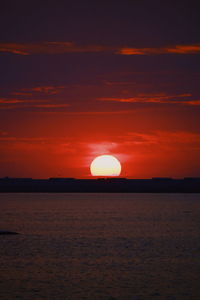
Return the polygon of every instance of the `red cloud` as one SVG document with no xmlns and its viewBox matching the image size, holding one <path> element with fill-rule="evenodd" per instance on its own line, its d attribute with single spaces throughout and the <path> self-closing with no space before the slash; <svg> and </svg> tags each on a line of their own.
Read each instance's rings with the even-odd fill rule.
<svg viewBox="0 0 200 300">
<path fill-rule="evenodd" d="M 11 95 L 22 96 L 32 96 L 32 93 L 24 92 L 12 92 Z"/>
<path fill-rule="evenodd" d="M 186 94 L 170 95 L 162 93 L 163 94 L 155 94 L 151 95 L 147 94 L 141 94 L 134 97 L 121 98 L 113 97 L 106 97 L 100 98 L 97 100 L 104 101 L 110 101 L 128 103 L 156 103 L 167 104 L 165 103 L 173 104 L 192 105 L 200 105 L 200 100 L 191 100 L 186 98 L 191 97 L 192 97 L 192 94 Z"/>
<path fill-rule="evenodd" d="M 194 44 L 190 45 L 178 45 L 174 47 L 172 47 L 166 48 L 166 52 L 170 53 L 187 54 L 192 54 L 199 53 L 200 51 L 200 44 Z"/>
<path fill-rule="evenodd" d="M 79 45 L 75 43 L 71 42 L 50 42 L 46 42 L 38 43 L 0 43 L 0 52 L 4 52 L 22 55 L 45 54 L 53 54 L 76 53 L 96 53 L 105 52 L 122 55 L 145 55 L 168 54 L 198 54 L 200 51 L 200 45 L 199 43 L 187 45 L 177 45 L 166 47 L 146 47 L 142 48 L 132 47 L 124 47 L 112 46 L 112 47 L 104 45 Z"/>
<path fill-rule="evenodd" d="M 119 49 L 116 53 L 116 54 L 125 55 L 144 55 L 155 54 L 159 54 L 164 53 L 158 48 L 135 48 L 126 47 Z"/>
<path fill-rule="evenodd" d="M 0 109 L 16 109 L 14 108 L 23 106 L 23 108 L 63 108 L 71 106 L 69 105 L 71 104 L 61 103 L 53 103 L 47 100 L 35 99 L 18 99 L 0 98 Z"/>
<path fill-rule="evenodd" d="M 200 44 L 196 43 L 198 44 L 184 45 L 177 45 L 169 47 L 165 47 L 149 48 L 136 48 L 126 47 L 119 49 L 116 53 L 116 54 L 127 55 L 138 55 L 165 54 L 173 53 L 174 54 L 196 54 L 200 52 Z"/>
<path fill-rule="evenodd" d="M 67 104 L 38 104 L 31 107 L 46 108 L 61 108 L 68 107 L 71 105 Z"/>
<path fill-rule="evenodd" d="M 27 101 L 19 99 L 14 99 L 0 98 L 0 104 L 12 104 L 23 103 Z"/>
<path fill-rule="evenodd" d="M 66 53 L 95 52 L 102 52 L 108 49 L 109 47 L 94 45 L 83 45 L 85 46 L 77 45 L 72 42 L 44 42 L 40 43 L 28 43 L 30 44 L 22 43 L 5 43 L 7 44 L 1 43 L 0 46 L 0 52 L 7 52 L 15 54 L 25 55 L 38 54 L 61 54 Z"/>
<path fill-rule="evenodd" d="M 65 86 L 37 86 L 39 87 L 27 88 L 23 88 L 22 91 L 23 91 L 42 93 L 53 95 L 54 94 L 58 94 L 61 90 L 65 88 Z"/>
<path fill-rule="evenodd" d="M 200 147 L 200 134 L 198 133 L 189 132 L 183 131 L 173 131 L 175 132 L 169 131 L 155 131 L 151 133 L 145 133 L 131 132 L 127 134 L 124 138 L 126 140 L 126 144 L 128 141 L 130 145 L 137 144 L 150 144 L 148 145 L 155 144 L 160 144 L 171 145 L 173 148 L 173 145 L 181 144 L 185 144 L 185 145 L 194 143 Z"/>
</svg>

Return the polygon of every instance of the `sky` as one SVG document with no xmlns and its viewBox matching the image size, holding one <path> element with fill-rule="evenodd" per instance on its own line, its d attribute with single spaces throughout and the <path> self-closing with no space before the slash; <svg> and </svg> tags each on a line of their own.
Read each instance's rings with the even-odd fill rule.
<svg viewBox="0 0 200 300">
<path fill-rule="evenodd" d="M 41 178 L 60 177 L 91 178 L 89 166 L 94 158 L 103 154 L 113 155 L 120 160 L 122 167 L 121 177 L 134 178 L 171 177 L 177 178 L 188 177 L 200 177 L 200 123 L 199 119 L 200 107 L 200 25 L 198 1 L 150 1 L 138 0 L 108 1 L 75 1 L 13 1 L 2 1 L 0 15 L 0 176 Z"/>
</svg>

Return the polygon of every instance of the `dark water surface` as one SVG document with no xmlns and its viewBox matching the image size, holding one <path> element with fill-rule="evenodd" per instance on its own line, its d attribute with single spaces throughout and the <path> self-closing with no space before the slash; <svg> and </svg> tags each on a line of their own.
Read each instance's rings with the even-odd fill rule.
<svg viewBox="0 0 200 300">
<path fill-rule="evenodd" d="M 0 235 L 0 299 L 41 299 L 92 299 L 119 300 L 134 299 L 200 299 L 200 194 L 195 194 L 0 194 L 0 229 L 20 232 L 20 235 Z"/>
</svg>

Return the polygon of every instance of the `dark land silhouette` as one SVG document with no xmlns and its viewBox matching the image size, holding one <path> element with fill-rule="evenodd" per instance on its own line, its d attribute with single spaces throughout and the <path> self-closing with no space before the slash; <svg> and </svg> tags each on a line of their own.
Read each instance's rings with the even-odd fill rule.
<svg viewBox="0 0 200 300">
<path fill-rule="evenodd" d="M 0 230 L 0 235 L 16 235 L 20 233 L 16 232 L 15 232 L 7 230 Z"/>
<path fill-rule="evenodd" d="M 0 178 L 0 192 L 14 192 L 45 193 L 85 193 L 83 192 L 90 193 L 137 193 L 200 193 L 200 178 L 187 178 L 181 179 L 163 178 L 141 179 L 112 178 L 85 179 L 65 178 L 34 179 L 30 178 L 12 178 L 7 177 L 3 178 Z"/>
</svg>

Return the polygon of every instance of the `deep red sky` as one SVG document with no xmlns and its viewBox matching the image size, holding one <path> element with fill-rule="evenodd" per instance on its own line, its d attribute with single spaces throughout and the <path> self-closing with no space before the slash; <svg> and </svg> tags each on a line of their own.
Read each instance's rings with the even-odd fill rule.
<svg viewBox="0 0 200 300">
<path fill-rule="evenodd" d="M 0 51 L 1 78 L 0 85 L 0 176 L 44 178 L 58 176 L 84 178 L 90 177 L 89 165 L 96 156 L 103 154 L 113 154 L 122 162 L 122 177 L 141 178 L 160 176 L 175 177 L 200 176 L 200 90 L 199 86 L 200 44 L 199 8 L 188 1 L 176 1 L 164 3 L 160 1 L 128 1 L 111 1 L 107 2 L 79 1 L 60 3 L 12 1 L 3 4 L 0 14 L 0 26 L 1 30 Z"/>
</svg>

